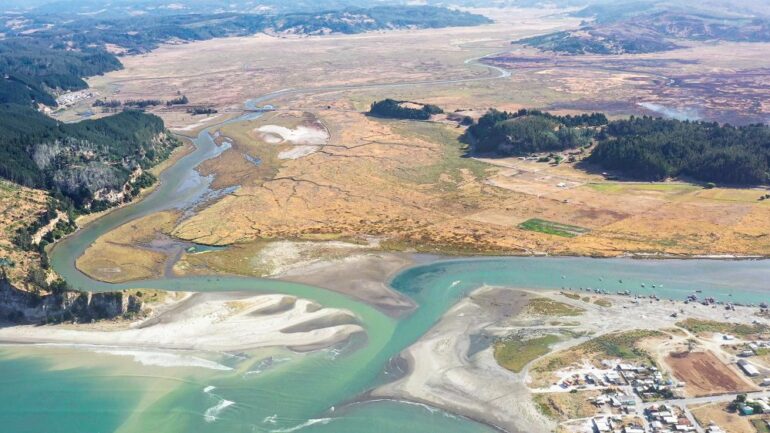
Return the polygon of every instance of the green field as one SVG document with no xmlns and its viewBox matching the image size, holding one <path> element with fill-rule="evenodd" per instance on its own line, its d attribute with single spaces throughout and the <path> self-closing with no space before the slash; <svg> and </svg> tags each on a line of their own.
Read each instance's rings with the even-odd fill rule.
<svg viewBox="0 0 770 433">
<path fill-rule="evenodd" d="M 546 298 L 535 298 L 530 301 L 527 307 L 527 312 L 538 315 L 545 316 L 576 316 L 582 314 L 585 310 L 563 303 Z"/>
<path fill-rule="evenodd" d="M 409 121 L 398 121 L 377 119 L 381 122 L 387 123 L 395 133 L 405 137 L 413 137 L 417 139 L 440 144 L 440 159 L 433 164 L 416 168 L 412 170 L 404 170 L 397 175 L 404 180 L 422 185 L 429 184 L 435 184 L 444 191 L 454 191 L 464 180 L 463 171 L 471 175 L 477 180 L 485 178 L 490 165 L 465 156 L 465 145 L 459 141 L 459 131 L 442 123 Z"/>
<path fill-rule="evenodd" d="M 555 335 L 547 335 L 526 340 L 521 340 L 517 338 L 506 339 L 502 340 L 495 344 L 494 351 L 494 356 L 499 365 L 507 369 L 515 372 L 519 372 L 531 361 L 550 352 L 550 346 L 559 341 L 559 337 Z"/>
<path fill-rule="evenodd" d="M 604 357 L 613 357 L 625 359 L 643 359 L 649 357 L 644 351 L 636 347 L 637 343 L 646 338 L 664 335 L 660 332 L 647 330 L 634 330 L 632 331 L 611 333 L 600 336 L 581 344 L 577 348 L 589 353 L 599 354 Z"/>
<path fill-rule="evenodd" d="M 729 323 L 705 320 L 694 319 L 690 318 L 676 323 L 676 325 L 689 331 L 696 334 L 705 333 L 716 333 L 731 334 L 743 337 L 746 337 L 770 332 L 770 327 L 763 324 L 750 324 Z"/>
<path fill-rule="evenodd" d="M 559 223 L 535 218 L 533 218 L 519 224 L 519 228 L 526 230 L 559 236 L 566 237 L 575 237 L 589 232 L 590 230 L 582 227 Z"/>
<path fill-rule="evenodd" d="M 674 182 L 659 182 L 655 183 L 647 182 L 593 182 L 586 185 L 590 188 L 600 192 L 613 193 L 632 193 L 636 191 L 647 191 L 662 192 L 676 194 L 682 194 L 702 190 L 702 187 L 693 184 Z"/>
</svg>

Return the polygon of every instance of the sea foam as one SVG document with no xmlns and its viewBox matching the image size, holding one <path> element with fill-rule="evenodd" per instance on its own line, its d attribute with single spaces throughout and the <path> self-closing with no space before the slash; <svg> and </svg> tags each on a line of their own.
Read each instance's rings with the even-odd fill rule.
<svg viewBox="0 0 770 433">
<path fill-rule="evenodd" d="M 147 366 L 174 367 L 194 367 L 225 371 L 233 370 L 232 368 L 222 364 L 195 356 L 174 354 L 173 353 L 145 351 L 139 350 L 113 349 L 96 349 L 95 352 L 121 356 L 131 356 L 135 361 Z"/>
<path fill-rule="evenodd" d="M 272 430 L 271 433 L 289 433 L 300 430 L 313 425 L 317 424 L 321 424 L 325 425 L 332 421 L 332 418 L 320 418 L 318 419 L 310 419 L 304 423 L 293 427 L 281 429 Z"/>
<path fill-rule="evenodd" d="M 204 413 L 204 420 L 209 423 L 216 421 L 223 410 L 230 406 L 234 404 L 234 402 L 226 399 L 222 399 L 218 404 L 207 409 Z"/>
</svg>

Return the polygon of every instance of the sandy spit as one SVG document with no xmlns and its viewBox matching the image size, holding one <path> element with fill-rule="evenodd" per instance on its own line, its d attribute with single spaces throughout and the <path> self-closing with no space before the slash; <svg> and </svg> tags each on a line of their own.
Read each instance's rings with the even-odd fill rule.
<svg viewBox="0 0 770 433">
<path fill-rule="evenodd" d="M 326 347 L 345 340 L 354 334 L 364 332 L 357 319 L 350 311 L 322 307 L 311 301 L 284 295 L 259 295 L 235 293 L 196 293 L 155 317 L 132 324 L 130 328 L 112 331 L 99 330 L 89 325 L 83 325 L 75 329 L 63 326 L 14 326 L 0 329 L 0 341 L 11 343 L 46 343 L 118 346 L 127 348 L 218 351 L 238 351 L 273 346 Z"/>
<path fill-rule="evenodd" d="M 469 356 L 471 337 L 499 320 L 501 314 L 517 314 L 519 311 L 502 311 L 477 303 L 476 299 L 494 299 L 511 298 L 509 305 L 526 305 L 527 295 L 519 291 L 485 287 L 477 290 L 450 309 L 436 325 L 416 343 L 400 354 L 409 363 L 409 373 L 402 378 L 372 391 L 369 396 L 373 399 L 384 398 L 422 403 L 481 422 L 505 432 L 549 432 L 556 426 L 541 414 L 534 405 L 522 375 L 505 370 L 496 363 L 491 347 Z"/>
<path fill-rule="evenodd" d="M 413 300 L 389 287 L 387 282 L 400 271 L 415 264 L 414 258 L 407 254 L 378 253 L 368 252 L 343 258 L 306 263 L 300 266 L 288 268 L 270 277 L 282 280 L 306 284 L 342 293 L 356 298 L 376 307 L 387 314 L 396 317 L 412 311 L 416 306 Z"/>
</svg>

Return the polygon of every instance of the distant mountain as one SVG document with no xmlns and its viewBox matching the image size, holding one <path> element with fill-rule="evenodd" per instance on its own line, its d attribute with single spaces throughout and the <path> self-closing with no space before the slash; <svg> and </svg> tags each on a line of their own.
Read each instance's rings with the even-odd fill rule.
<svg viewBox="0 0 770 433">
<path fill-rule="evenodd" d="M 677 3 L 646 1 L 632 1 L 611 4 L 605 3 L 591 5 L 572 14 L 586 19 L 578 29 L 558 32 L 514 42 L 535 47 L 547 51 L 570 54 L 633 54 L 665 51 L 677 48 L 682 41 L 706 41 L 763 42 L 770 41 L 770 19 L 764 13 L 762 8 L 756 9 L 740 2 L 730 9 L 726 3 L 715 1 L 705 1 L 698 5 L 693 2 Z"/>
<path fill-rule="evenodd" d="M 658 31 L 636 26 L 621 26 L 617 27 L 601 26 L 584 26 L 577 30 L 571 31 L 563 31 L 517 41 L 519 43 L 535 47 L 542 50 L 568 54 L 607 54 L 644 53 L 664 51 L 677 48 L 676 44 L 662 36 Z"/>
<path fill-rule="evenodd" d="M 129 16 L 151 15 L 156 16 L 195 13 L 215 14 L 219 13 L 262 14 L 269 14 L 338 10 L 351 7 L 367 7 L 390 4 L 406 4 L 406 2 L 397 2 L 381 0 L 295 0 L 291 1 L 281 0 L 230 0 L 226 2 L 219 0 L 4 0 L 0 8 L 0 12 L 10 10 L 32 12 L 39 14 L 71 15 L 90 16 L 96 18 L 117 18 Z"/>
<path fill-rule="evenodd" d="M 378 6 L 365 9 L 347 9 L 339 11 L 320 13 L 303 13 L 289 14 L 269 19 L 266 24 L 269 29 L 279 32 L 298 34 L 315 34 L 338 33 L 354 34 L 368 31 L 410 28 L 434 28 L 474 26 L 491 23 L 490 19 L 480 15 L 456 10 L 430 6 Z"/>
<path fill-rule="evenodd" d="M 491 20 L 483 16 L 458 10 L 432 6 L 376 6 L 367 8 L 346 8 L 322 12 L 302 12 L 250 14 L 235 12 L 192 12 L 182 9 L 171 15 L 160 13 L 103 17 L 99 14 L 76 15 L 56 14 L 43 14 L 34 10 L 20 14 L 14 13 L 0 14 L 0 31 L 6 39 L 15 38 L 41 41 L 55 47 L 85 51 L 111 44 L 123 48 L 128 54 L 146 52 L 169 40 L 195 41 L 221 37 L 250 35 L 261 32 L 272 32 L 308 35 L 335 33 L 353 34 L 370 31 L 409 28 L 436 28 L 488 24 Z"/>
</svg>

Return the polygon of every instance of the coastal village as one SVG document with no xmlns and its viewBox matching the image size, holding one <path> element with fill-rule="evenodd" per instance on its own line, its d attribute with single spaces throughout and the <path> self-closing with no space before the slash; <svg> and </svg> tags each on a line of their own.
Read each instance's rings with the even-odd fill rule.
<svg viewBox="0 0 770 433">
<path fill-rule="evenodd" d="M 556 326 L 548 331 L 555 337 L 543 353 L 521 369 L 534 402 L 542 414 L 556 422 L 556 432 L 585 433 L 764 433 L 770 431 L 770 331 L 766 304 L 754 305 L 716 301 L 712 298 L 700 299 L 697 292 L 680 301 L 660 298 L 654 295 L 638 296 L 625 292 L 613 294 L 593 289 L 565 289 L 543 298 L 542 292 L 536 293 L 524 322 L 540 326 L 537 330 L 518 329 L 518 336 L 535 333 L 516 344 L 519 351 L 528 352 L 527 343 L 543 340 L 543 319 Z M 597 317 L 613 317 L 613 323 L 602 323 Z M 509 369 L 501 360 L 496 350 L 497 362 Z"/>
</svg>

